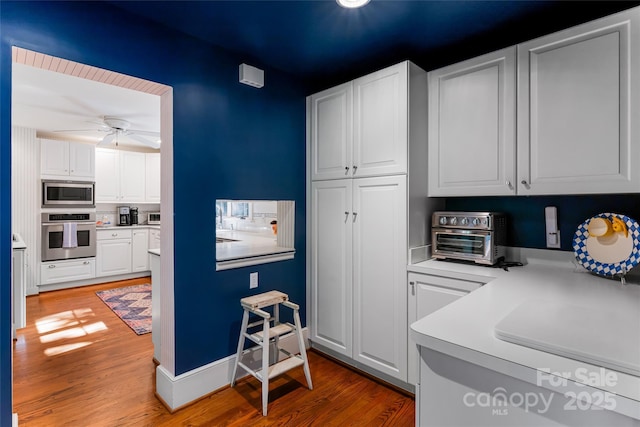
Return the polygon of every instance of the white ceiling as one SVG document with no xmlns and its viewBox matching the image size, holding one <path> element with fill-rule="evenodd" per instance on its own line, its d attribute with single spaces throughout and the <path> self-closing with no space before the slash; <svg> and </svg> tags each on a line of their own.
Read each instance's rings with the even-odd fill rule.
<svg viewBox="0 0 640 427">
<path fill-rule="evenodd" d="M 160 96 L 44 69 L 14 62 L 12 72 L 12 125 L 36 129 L 39 136 L 52 136 L 98 143 L 109 131 L 103 124 L 103 116 L 112 116 L 129 121 L 131 130 L 138 130 L 146 132 L 160 132 Z M 146 146 L 126 136 L 118 136 L 118 144 L 139 148 Z M 160 139 L 140 134 L 154 140 Z"/>
</svg>

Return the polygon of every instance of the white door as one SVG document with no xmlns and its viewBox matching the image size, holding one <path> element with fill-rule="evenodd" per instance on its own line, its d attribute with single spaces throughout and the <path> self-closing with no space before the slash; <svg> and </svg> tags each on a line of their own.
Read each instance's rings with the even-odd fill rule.
<svg viewBox="0 0 640 427">
<path fill-rule="evenodd" d="M 407 381 L 407 292 L 406 285 L 407 247 L 407 210 L 406 175 L 395 176 L 353 179 L 353 242 L 354 359 L 364 364 L 401 380 Z"/>
<path fill-rule="evenodd" d="M 353 85 L 353 153 L 354 169 L 351 176 L 360 177 L 379 175 L 401 174 L 407 172 L 408 119 L 407 114 L 408 104 L 408 62 L 404 62 L 354 80 Z"/>
<path fill-rule="evenodd" d="M 160 153 L 147 153 L 145 156 L 146 165 L 145 166 L 145 200 L 149 202 L 161 203 L 161 162 Z"/>
<path fill-rule="evenodd" d="M 149 255 L 148 251 L 149 247 L 149 230 L 143 229 L 132 231 L 132 260 L 131 258 L 133 272 L 146 271 L 150 269 L 149 264 Z"/>
<path fill-rule="evenodd" d="M 470 196 L 515 194 L 516 190 L 516 101 L 515 97 L 516 89 L 516 47 L 505 49 L 429 72 L 429 127 L 428 132 L 429 196 Z"/>
<path fill-rule="evenodd" d="M 131 273 L 131 259 L 132 243 L 131 239 L 114 239 L 112 240 L 100 240 L 96 242 L 96 277 L 106 276 Z"/>
<path fill-rule="evenodd" d="M 41 139 L 41 175 L 69 176 L 69 143 L 65 141 L 51 140 Z"/>
<path fill-rule="evenodd" d="M 327 179 L 338 179 L 351 176 L 353 163 L 352 156 L 352 83 L 347 83 L 321 92 L 311 96 L 311 169 L 312 180 Z"/>
<path fill-rule="evenodd" d="M 95 175 L 95 148 L 92 144 L 73 143 L 69 142 L 69 175 L 74 177 L 93 178 Z"/>
<path fill-rule="evenodd" d="M 95 148 L 95 196 L 96 202 L 116 202 L 120 200 L 120 192 L 119 188 L 120 184 L 119 161 L 118 151 L 110 149 Z"/>
<path fill-rule="evenodd" d="M 121 151 L 120 154 L 120 193 L 123 202 L 145 202 L 145 170 L 146 162 L 144 153 Z"/>
<path fill-rule="evenodd" d="M 352 202 L 352 179 L 342 180 L 316 181 L 312 183 L 311 196 L 311 301 L 312 307 L 311 340 L 338 353 L 352 357 L 352 319 L 353 315 L 352 302 L 352 227 L 353 215 L 351 210 Z"/>
<path fill-rule="evenodd" d="M 518 45 L 518 156 L 519 194 L 575 194 L 640 192 L 640 170 L 635 163 L 640 157 L 640 119 L 640 86 L 637 79 L 640 74 L 640 9 L 631 10 Z"/>
</svg>

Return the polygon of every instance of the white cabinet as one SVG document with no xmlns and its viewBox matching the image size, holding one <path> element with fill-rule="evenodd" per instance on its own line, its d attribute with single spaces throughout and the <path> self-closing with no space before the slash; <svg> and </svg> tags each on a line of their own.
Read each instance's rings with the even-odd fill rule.
<svg viewBox="0 0 640 427">
<path fill-rule="evenodd" d="M 640 169 L 634 166 L 640 156 L 640 123 L 637 119 L 640 113 L 640 10 L 636 8 L 518 45 L 518 193 L 526 195 L 535 194 L 574 194 L 640 192 Z"/>
<path fill-rule="evenodd" d="M 160 153 L 145 153 L 145 160 L 146 164 L 145 171 L 145 200 L 148 202 L 152 202 L 161 203 L 161 162 Z"/>
<path fill-rule="evenodd" d="M 96 277 L 95 270 L 96 262 L 95 258 L 84 258 L 82 259 L 77 259 L 46 262 L 41 262 L 41 279 L 40 284 L 43 285 L 81 280 L 92 279 Z"/>
<path fill-rule="evenodd" d="M 149 230 L 149 245 L 148 249 L 160 249 L 160 230 L 158 229 L 153 229 L 153 228 Z"/>
<path fill-rule="evenodd" d="M 129 229 L 118 230 L 112 229 L 106 230 L 98 230 L 96 240 L 97 247 L 96 250 L 96 276 L 98 277 L 122 274 L 132 273 L 132 231 Z"/>
<path fill-rule="evenodd" d="M 516 161 L 516 51 L 515 46 L 433 71 L 429 73 L 429 171 L 429 196 L 507 195 L 516 193 Z"/>
<path fill-rule="evenodd" d="M 408 317 L 409 325 L 414 322 L 434 312 L 460 298 L 477 289 L 488 281 L 481 278 L 475 280 L 463 280 L 440 276 L 412 273 L 408 273 L 409 290 L 408 301 Z M 416 384 L 418 380 L 419 370 L 419 349 L 415 342 L 409 341 L 408 363 L 409 361 L 408 373 L 409 383 Z"/>
<path fill-rule="evenodd" d="M 407 355 L 406 294 L 405 278 L 407 245 L 406 226 L 407 204 L 405 175 L 395 176 L 312 182 L 311 286 L 312 290 L 312 340 L 330 349 L 395 378 L 406 380 Z"/>
<path fill-rule="evenodd" d="M 145 170 L 146 164 L 145 153 L 132 152 L 98 148 L 96 151 L 96 202 L 145 202 Z"/>
<path fill-rule="evenodd" d="M 92 180 L 95 175 L 95 151 L 94 145 L 64 141 L 41 139 L 41 173 L 42 178 L 61 179 L 65 177 L 80 180 Z"/>
<path fill-rule="evenodd" d="M 132 256 L 131 260 L 132 268 L 132 272 L 146 271 L 150 270 L 148 249 L 149 249 L 149 229 L 134 229 L 132 232 Z"/>
<path fill-rule="evenodd" d="M 640 191 L 640 169 L 633 167 L 633 159 L 640 159 L 640 123 L 635 119 L 640 113 L 640 11 L 636 8 L 517 45 L 517 61 L 513 61 L 514 47 L 430 72 L 429 113 L 429 194 L 433 196 L 458 196 L 627 193 Z"/>
<path fill-rule="evenodd" d="M 407 61 L 341 85 L 310 96 L 311 176 L 312 180 L 334 179 L 407 173 L 407 155 L 408 117 L 407 113 L 409 68 L 414 66 Z"/>
</svg>

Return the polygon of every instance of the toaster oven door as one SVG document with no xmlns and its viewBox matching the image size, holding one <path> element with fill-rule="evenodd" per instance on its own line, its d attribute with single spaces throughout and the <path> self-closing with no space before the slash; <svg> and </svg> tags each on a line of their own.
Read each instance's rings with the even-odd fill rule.
<svg viewBox="0 0 640 427">
<path fill-rule="evenodd" d="M 433 256 L 436 258 L 447 258 L 467 260 L 483 263 L 491 263 L 492 247 L 492 231 L 453 229 L 433 229 Z"/>
</svg>

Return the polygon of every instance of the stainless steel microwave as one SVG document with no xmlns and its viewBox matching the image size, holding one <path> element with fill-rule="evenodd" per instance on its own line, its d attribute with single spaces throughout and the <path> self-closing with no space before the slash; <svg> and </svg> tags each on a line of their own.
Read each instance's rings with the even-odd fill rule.
<svg viewBox="0 0 640 427">
<path fill-rule="evenodd" d="M 95 182 L 68 181 L 56 180 L 42 180 L 42 208 L 90 208 L 95 207 Z"/>
</svg>

